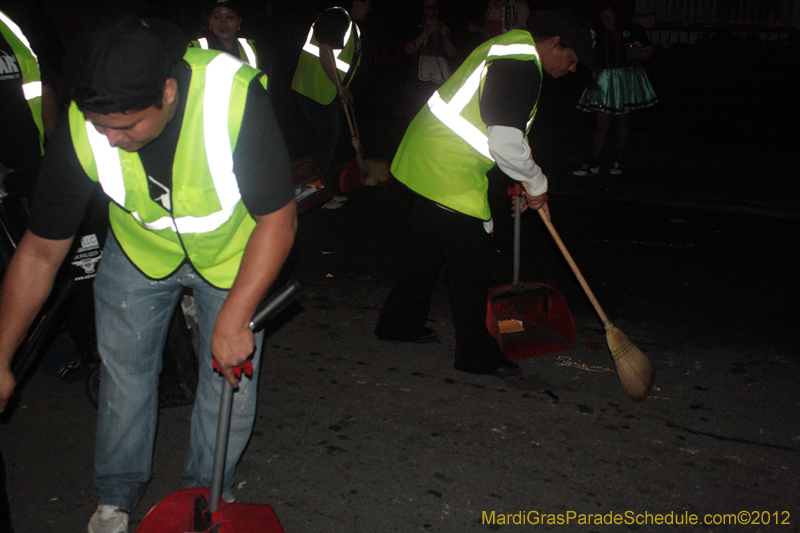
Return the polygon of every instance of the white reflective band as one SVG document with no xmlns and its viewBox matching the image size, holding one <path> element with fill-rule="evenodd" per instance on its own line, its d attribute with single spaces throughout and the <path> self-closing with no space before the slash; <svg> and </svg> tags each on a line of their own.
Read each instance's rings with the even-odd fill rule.
<svg viewBox="0 0 800 533">
<path fill-rule="evenodd" d="M 312 41 L 314 30 L 313 24 L 303 47 L 303 50 L 317 57 L 320 57 L 319 47 L 313 44 Z M 349 71 L 350 65 L 344 61 L 339 59 L 339 56 L 342 51 L 341 49 L 334 49 L 333 52 L 337 69 L 345 73 Z M 351 35 L 354 25 L 358 36 L 360 37 L 360 31 L 356 25 L 351 21 L 343 40 L 343 43 L 346 45 Z"/>
<path fill-rule="evenodd" d="M 428 105 L 432 113 L 450 129 L 486 158 L 494 160 L 489 151 L 488 136 L 468 121 L 460 114 L 476 93 L 480 85 L 485 62 L 481 62 L 449 102 L 444 101 L 437 90 L 428 101 Z"/>
<path fill-rule="evenodd" d="M 486 61 L 482 61 L 466 80 L 449 102 L 445 102 L 437 90 L 428 101 L 428 105 L 432 113 L 452 131 L 485 157 L 494 161 L 489 151 L 488 136 L 464 118 L 461 113 L 471 101 L 480 87 L 481 80 L 485 74 Z M 529 54 L 538 57 L 538 53 L 534 45 L 522 44 L 511 44 L 509 45 L 492 45 L 486 58 L 490 61 L 495 58 L 513 55 Z M 532 116 L 527 125 L 528 128 L 533 120 Z"/>
<path fill-rule="evenodd" d="M 208 164 L 221 210 L 202 217 L 185 216 L 176 219 L 166 216 L 148 223 L 143 222 L 138 212 L 131 212 L 132 216 L 150 230 L 156 231 L 170 228 L 183 234 L 211 232 L 229 220 L 241 197 L 233 170 L 233 159 L 228 127 L 228 115 L 234 75 L 244 63 L 228 54 L 220 54 L 209 63 L 206 69 L 206 85 L 203 105 L 204 139 Z M 116 203 L 125 208 L 126 194 L 118 148 L 111 148 L 106 137 L 98 132 L 88 120 L 86 126 L 88 137 L 95 159 L 100 182 L 107 195 Z"/>
<path fill-rule="evenodd" d="M 42 83 L 39 81 L 34 81 L 22 85 L 24 96 L 26 100 L 30 100 L 42 96 Z"/>
<path fill-rule="evenodd" d="M 469 103 L 479 88 L 486 64 L 483 60 L 467 79 L 462 86 L 450 100 L 448 106 L 452 106 L 451 108 L 456 114 L 460 114 Z"/>
<path fill-rule="evenodd" d="M 535 46 L 527 44 L 517 44 L 501 45 L 495 44 L 490 49 L 487 58 L 491 58 L 495 56 L 501 57 L 511 55 L 534 55 L 538 57 L 538 53 Z"/>
<path fill-rule="evenodd" d="M 171 217 L 167 216 L 162 217 L 153 222 L 149 223 L 145 223 L 143 222 L 139 213 L 134 211 L 130 214 L 146 228 L 151 231 L 156 231 L 166 229 L 171 229 L 176 232 L 176 226 Z"/>
<path fill-rule="evenodd" d="M 183 233 L 200 233 L 213 231 L 229 219 L 240 199 L 240 195 L 233 169 L 232 149 L 228 132 L 228 122 L 230 98 L 234 76 L 243 63 L 227 54 L 220 54 L 211 61 L 206 68 L 206 86 L 204 94 L 204 139 L 210 172 L 222 210 L 203 217 L 182 217 L 176 220 L 178 230 Z"/>
<path fill-rule="evenodd" d="M 122 172 L 122 168 L 118 150 L 110 146 L 106 136 L 98 132 L 92 123 L 87 120 L 85 124 L 88 139 L 95 158 L 95 163 L 97 168 L 99 180 L 105 193 L 116 203 L 124 207 L 126 194 Z"/>
<path fill-rule="evenodd" d="M 238 41 L 244 51 L 247 58 L 247 62 L 252 68 L 257 68 L 257 64 L 255 52 L 245 38 L 239 38 Z"/>
<path fill-rule="evenodd" d="M 118 149 L 111 147 L 106 136 L 99 133 L 90 121 L 86 121 L 86 128 L 90 145 L 94 155 L 100 183 L 105 193 L 116 203 L 124 208 L 125 204 L 126 193 Z M 153 231 L 170 228 L 175 230 L 175 226 L 171 217 L 166 216 L 150 223 L 144 223 L 139 213 L 134 211 L 129 213 L 148 229 Z"/>
<path fill-rule="evenodd" d="M 257 65 L 255 52 L 249 44 L 246 39 L 242 38 L 238 38 L 237 41 L 241 46 L 244 51 L 247 58 L 247 62 L 251 67 L 257 68 Z M 199 38 L 198 41 L 201 49 L 207 50 L 209 49 L 208 40 L 207 38 Z"/>
<path fill-rule="evenodd" d="M 4 13 L 0 12 L 0 19 L 24 45 L 37 61 L 39 60 L 37 56 L 31 47 L 29 42 L 19 27 L 11 19 L 7 17 Z"/>
<path fill-rule="evenodd" d="M 437 90 L 428 101 L 428 105 L 432 113 L 450 129 L 480 153 L 488 159 L 493 160 L 489 152 L 488 137 L 475 126 L 469 122 L 463 117 L 457 113 L 454 113 L 447 103 L 442 100 Z"/>
</svg>

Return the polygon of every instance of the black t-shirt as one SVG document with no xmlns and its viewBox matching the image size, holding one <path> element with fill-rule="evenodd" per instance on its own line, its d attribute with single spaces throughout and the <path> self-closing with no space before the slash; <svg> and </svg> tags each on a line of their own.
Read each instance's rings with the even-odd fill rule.
<svg viewBox="0 0 800 533">
<path fill-rule="evenodd" d="M 350 23 L 344 12 L 340 9 L 328 9 L 321 13 L 314 25 L 314 36 L 320 44 L 327 44 L 336 49 L 342 49 L 344 45 L 344 36 Z"/>
<path fill-rule="evenodd" d="M 267 215 L 283 207 L 294 198 L 294 189 L 288 152 L 267 94 L 257 78 L 249 86 L 241 130 L 233 154 L 233 168 L 244 205 L 252 215 Z M 68 238 L 74 235 L 81 221 L 87 204 L 97 184 L 87 176 L 79 162 L 71 140 L 67 112 L 60 118 L 43 160 L 37 188 L 32 205 L 29 229 L 39 237 L 56 240 Z M 172 167 L 183 116 L 192 70 L 184 60 L 176 64 L 175 75 L 179 88 L 179 106 L 173 119 L 169 122 L 160 136 L 139 151 L 143 166 L 151 182 L 151 196 L 155 202 L 164 190 L 152 182 L 156 181 L 168 189 L 172 185 Z"/>
<path fill-rule="evenodd" d="M 322 12 L 314 24 L 314 36 L 319 44 L 325 44 L 330 45 L 334 50 L 341 49 L 345 46 L 344 37 L 347 31 L 350 22 L 342 9 L 331 8 Z M 344 85 L 347 85 L 355 72 L 355 67 L 358 63 L 361 53 L 361 43 L 357 33 L 354 34 L 355 44 L 354 53 L 350 63 L 350 68 L 342 81 Z"/>
<path fill-rule="evenodd" d="M 40 133 L 33 119 L 30 107 L 24 96 L 22 85 L 23 81 L 21 71 L 15 55 L 11 46 L 0 33 L 0 163 L 12 169 L 22 169 L 37 162 L 41 158 Z"/>
<path fill-rule="evenodd" d="M 38 59 L 39 66 L 43 83 L 50 84 L 62 73 L 62 63 L 65 53 L 64 46 L 60 38 L 56 27 L 52 19 L 39 9 L 24 9 L 9 15 L 17 23 L 29 42 Z"/>
<path fill-rule="evenodd" d="M 538 99 L 542 78 L 538 68 L 534 61 L 524 61 L 512 59 L 498 59 L 490 63 L 480 98 L 481 119 L 488 126 L 506 126 L 516 128 L 525 133 L 527 124 L 530 118 L 530 113 Z"/>
</svg>

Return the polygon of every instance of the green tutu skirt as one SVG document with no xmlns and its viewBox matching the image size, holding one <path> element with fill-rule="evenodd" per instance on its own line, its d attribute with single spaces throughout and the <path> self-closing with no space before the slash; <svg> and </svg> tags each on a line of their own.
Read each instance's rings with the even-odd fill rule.
<svg viewBox="0 0 800 533">
<path fill-rule="evenodd" d="M 625 114 L 635 110 L 650 107 L 656 104 L 658 100 L 651 84 L 642 66 L 637 65 L 605 69 L 593 76 L 596 87 L 592 93 L 588 88 L 583 93 L 577 107 L 582 110 L 589 112 L 600 112 L 615 115 Z"/>
</svg>

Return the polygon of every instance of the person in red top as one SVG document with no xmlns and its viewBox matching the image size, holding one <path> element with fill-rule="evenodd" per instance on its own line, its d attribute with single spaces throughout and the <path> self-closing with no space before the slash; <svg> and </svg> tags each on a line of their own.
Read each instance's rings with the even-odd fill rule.
<svg viewBox="0 0 800 533">
<path fill-rule="evenodd" d="M 483 26 L 470 22 L 467 30 L 472 33 L 481 33 L 486 41 L 503 33 L 511 29 L 527 29 L 527 21 L 531 11 L 530 7 L 525 0 L 490 0 L 487 9 Z M 507 18 L 507 7 L 514 6 L 514 14 L 512 18 Z"/>
<path fill-rule="evenodd" d="M 436 89 L 449 78 L 451 73 L 447 59 L 456 56 L 457 49 L 450 39 L 450 29 L 438 18 L 439 10 L 439 4 L 437 0 L 424 0 L 422 7 L 423 11 L 423 17 L 414 34 L 414 38 L 405 45 L 404 50 L 408 55 L 413 57 L 410 73 L 404 89 L 405 96 L 410 100 L 412 114 L 416 114 Z"/>
</svg>

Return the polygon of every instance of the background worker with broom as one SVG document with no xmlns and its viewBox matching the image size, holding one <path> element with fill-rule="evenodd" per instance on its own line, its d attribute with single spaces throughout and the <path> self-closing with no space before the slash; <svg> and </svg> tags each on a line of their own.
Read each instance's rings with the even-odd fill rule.
<svg viewBox="0 0 800 533">
<path fill-rule="evenodd" d="M 507 360 L 486 327 L 486 300 L 489 287 L 492 220 L 487 198 L 488 180 L 486 174 L 496 163 L 508 176 L 526 184 L 525 205 L 542 211 L 549 217 L 546 177 L 532 158 L 526 136 L 535 112 L 544 71 L 556 78 L 575 71 L 579 61 L 595 71 L 598 67 L 593 53 L 594 31 L 585 14 L 573 9 L 547 10 L 531 32 L 515 29 L 481 44 L 433 96 L 409 125 L 391 167 L 394 176 L 416 193 L 408 267 L 384 303 L 375 331 L 380 340 L 427 342 L 436 339 L 436 333 L 426 326 L 432 290 L 442 265 L 446 265 L 456 341 L 454 368 L 468 373 L 510 376 L 522 372 L 516 364 Z"/>
<path fill-rule="evenodd" d="M 340 137 L 343 105 L 349 105 L 354 97 L 348 88 L 360 63 L 362 49 L 359 29 L 356 22 L 365 21 L 370 11 L 372 0 L 352 0 L 350 12 L 341 7 L 334 7 L 323 11 L 312 25 L 300 55 L 292 82 L 292 88 L 297 94 L 298 104 L 317 135 L 317 139 L 312 157 L 320 171 L 331 194 L 331 200 L 322 207 L 329 209 L 339 209 L 347 198 L 340 194 L 337 178 L 331 171 L 333 157 Z"/>
</svg>

